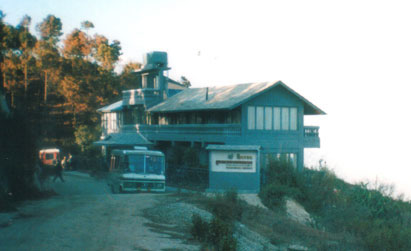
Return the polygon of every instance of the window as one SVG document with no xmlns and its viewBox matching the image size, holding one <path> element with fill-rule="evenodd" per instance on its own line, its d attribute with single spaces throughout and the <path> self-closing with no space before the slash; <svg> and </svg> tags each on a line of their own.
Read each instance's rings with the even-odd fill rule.
<svg viewBox="0 0 411 251">
<path fill-rule="evenodd" d="M 272 111 L 272 107 L 265 107 L 265 129 L 268 130 L 272 130 L 272 117 L 273 113 Z"/>
<path fill-rule="evenodd" d="M 52 153 L 46 153 L 45 155 L 45 159 L 48 160 L 54 159 L 54 154 Z"/>
<path fill-rule="evenodd" d="M 281 116 L 281 111 L 280 107 L 274 107 L 274 130 L 280 130 L 281 128 L 281 119 L 280 114 Z"/>
<path fill-rule="evenodd" d="M 264 107 L 260 106 L 258 106 L 257 109 L 257 116 L 256 123 L 257 121 L 256 129 L 261 130 L 265 129 L 264 128 Z"/>
<path fill-rule="evenodd" d="M 281 112 L 281 129 L 284 130 L 289 130 L 289 108 L 287 107 L 282 107 Z"/>
<path fill-rule="evenodd" d="M 255 128 L 255 107 L 253 106 L 249 106 L 248 109 L 248 129 L 250 130 L 254 130 Z"/>
<path fill-rule="evenodd" d="M 293 107 L 294 108 L 290 108 L 290 130 L 297 130 L 297 108 Z"/>
<path fill-rule="evenodd" d="M 288 130 L 296 131 L 298 128 L 298 111 L 297 107 L 284 107 L 256 106 L 248 106 L 248 130 L 277 130 L 290 131 Z"/>
</svg>

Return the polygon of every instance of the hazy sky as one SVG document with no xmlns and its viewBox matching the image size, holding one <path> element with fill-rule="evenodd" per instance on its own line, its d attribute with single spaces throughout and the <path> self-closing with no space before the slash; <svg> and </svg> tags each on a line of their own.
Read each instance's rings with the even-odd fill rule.
<svg viewBox="0 0 411 251">
<path fill-rule="evenodd" d="M 191 81 L 194 87 L 223 85 L 252 82 L 281 80 L 326 112 L 327 116 L 315 116 L 306 118 L 305 125 L 320 125 L 321 149 L 306 150 L 306 164 L 311 165 L 323 157 L 338 175 L 350 181 L 376 180 L 395 185 L 397 190 L 411 198 L 411 166 L 410 162 L 411 148 L 410 108 L 411 58 L 411 2 L 407 1 L 349 1 L 303 1 L 165 1 L 103 1 L 90 1 L 0 0 L 0 8 L 7 15 L 5 21 L 15 26 L 25 14 L 31 15 L 34 25 L 40 22 L 50 13 L 62 19 L 64 32 L 68 33 L 75 28 L 79 28 L 82 21 L 89 20 L 95 24 L 94 32 L 102 34 L 112 40 L 118 39 L 123 47 L 122 64 L 130 61 L 142 61 L 142 55 L 146 52 L 156 50 L 167 51 L 169 56 L 170 76 L 177 80 L 183 75 Z"/>
</svg>

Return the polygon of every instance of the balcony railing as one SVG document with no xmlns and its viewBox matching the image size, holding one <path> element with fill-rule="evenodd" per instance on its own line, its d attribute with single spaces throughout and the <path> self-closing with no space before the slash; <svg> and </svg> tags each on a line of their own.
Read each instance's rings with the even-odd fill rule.
<svg viewBox="0 0 411 251">
<path fill-rule="evenodd" d="M 222 140 L 228 136 L 241 136 L 241 124 L 191 124 L 169 125 L 143 125 L 124 125 L 121 130 L 125 132 L 135 131 L 139 132 L 144 135 L 150 140 L 173 140 L 177 141 L 181 140 L 194 141 L 213 141 L 221 139 Z"/>
<path fill-rule="evenodd" d="M 318 148 L 320 147 L 319 128 L 318 126 L 304 126 L 304 147 L 309 148 Z"/>
</svg>

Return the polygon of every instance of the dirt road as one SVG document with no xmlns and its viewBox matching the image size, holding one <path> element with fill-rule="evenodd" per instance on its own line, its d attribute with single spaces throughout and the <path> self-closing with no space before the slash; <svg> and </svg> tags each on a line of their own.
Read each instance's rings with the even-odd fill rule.
<svg viewBox="0 0 411 251">
<path fill-rule="evenodd" d="M 7 224 L 0 224 L 0 250 L 199 250 L 198 246 L 186 244 L 181 240 L 173 238 L 169 235 L 152 231 L 149 226 L 151 222 L 143 216 L 143 210 L 155 206 L 163 194 L 111 194 L 104 180 L 98 180 L 73 173 L 65 173 L 66 182 L 51 182 L 50 186 L 59 194 L 49 199 L 38 201 L 32 201 L 24 203 L 17 212 L 9 216 L 13 219 Z M 4 213 L 1 217 L 4 221 Z"/>
</svg>

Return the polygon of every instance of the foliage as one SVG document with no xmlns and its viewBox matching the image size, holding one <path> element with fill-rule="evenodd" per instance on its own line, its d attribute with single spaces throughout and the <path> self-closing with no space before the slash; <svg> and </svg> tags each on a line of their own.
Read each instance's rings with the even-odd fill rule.
<svg viewBox="0 0 411 251">
<path fill-rule="evenodd" d="M 332 231 L 339 232 L 347 232 L 359 238 L 362 247 L 369 250 L 411 250 L 411 242 L 409 236 L 411 236 L 411 203 L 392 197 L 392 188 L 387 185 L 362 183 L 351 185 L 336 177 L 334 173 L 325 166 L 316 170 L 307 169 L 297 172 L 285 164 L 277 162 L 270 162 L 267 172 L 267 183 L 262 189 L 260 196 L 264 204 L 270 208 L 275 208 L 282 204 L 282 199 L 286 196 L 297 199 L 310 212 L 315 215 L 317 223 Z"/>
<path fill-rule="evenodd" d="M 235 220 L 240 220 L 242 216 L 243 210 L 243 206 L 242 201 L 238 200 L 238 196 L 236 190 L 232 190 L 222 194 L 224 195 L 217 194 L 215 198 L 208 203 L 208 207 L 211 212 L 217 217 L 225 220 L 231 222 Z"/>
<path fill-rule="evenodd" d="M 97 140 L 99 136 L 101 133 L 99 129 L 94 127 L 84 125 L 80 125 L 76 130 L 74 134 L 75 134 L 75 140 L 76 144 L 80 147 L 81 151 L 81 152 L 85 153 L 89 152 L 93 150 L 92 143 Z"/>
<path fill-rule="evenodd" d="M 6 209 L 10 202 L 23 199 L 30 198 L 39 194 L 39 192 L 33 184 L 33 175 L 35 171 L 35 165 L 37 156 L 36 147 L 36 138 L 28 120 L 24 113 L 19 113 L 15 112 L 12 116 L 7 116 L 0 112 L 0 159 L 1 163 L 0 168 L 0 209 Z"/>
<path fill-rule="evenodd" d="M 197 240 L 202 242 L 206 242 L 208 237 L 209 231 L 209 226 L 208 222 L 204 220 L 197 214 L 193 214 L 192 218 L 192 222 L 191 233 L 193 237 Z"/>
<path fill-rule="evenodd" d="M 213 214 L 212 222 L 208 222 L 202 219 L 199 215 L 195 214 L 193 215 L 192 220 L 193 224 L 191 229 L 191 233 L 195 239 L 196 239 L 216 250 L 236 250 L 237 246 L 237 242 L 233 235 L 234 233 L 234 221 L 240 219 L 242 214 L 242 205 L 238 199 L 236 191 L 229 191 L 222 195 L 216 195 L 216 198 L 210 200 L 208 206 Z"/>
<path fill-rule="evenodd" d="M 0 94 L 3 104 L 6 100 L 12 109 L 25 106 L 38 115 L 38 119 L 48 123 L 40 132 L 42 142 L 48 142 L 52 145 L 62 146 L 66 142 L 74 142 L 74 132 L 81 125 L 91 126 L 98 124 L 99 114 L 95 111 L 100 107 L 118 99 L 118 95 L 121 94 L 122 86 L 131 86 L 130 81 L 134 81 L 129 69 L 124 69 L 125 73 L 117 74 L 114 70 L 121 54 L 121 46 L 119 41 L 112 41 L 100 34 L 88 34 L 89 30 L 94 27 L 93 23 L 86 21 L 81 24 L 81 29 L 74 29 L 65 38 L 61 39 L 63 25 L 60 18 L 50 14 L 35 26 L 39 39 L 30 31 L 31 18 L 25 15 L 16 27 L 3 22 L 3 12 L 1 12 L 0 61 Z M 64 133 L 53 133 L 57 129 Z"/>
<path fill-rule="evenodd" d="M 259 195 L 262 199 L 267 207 L 272 208 L 280 207 L 284 206 L 285 200 L 285 198 L 289 197 L 290 198 L 295 198 L 300 197 L 301 193 L 298 189 L 284 185 L 272 183 L 262 188 Z"/>
<path fill-rule="evenodd" d="M 284 201 L 285 197 L 295 198 L 296 199 L 301 197 L 301 193 L 298 187 L 298 173 L 296 169 L 286 161 L 282 160 L 273 159 L 269 159 L 269 164 L 265 174 L 266 178 L 265 180 L 265 184 L 262 188 L 259 195 L 263 202 L 270 208 L 283 206 Z"/>
</svg>

